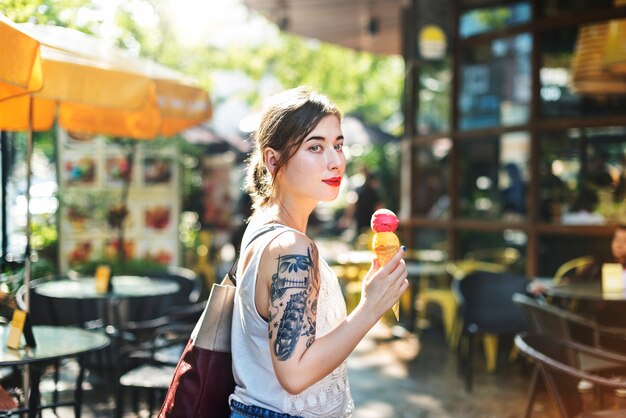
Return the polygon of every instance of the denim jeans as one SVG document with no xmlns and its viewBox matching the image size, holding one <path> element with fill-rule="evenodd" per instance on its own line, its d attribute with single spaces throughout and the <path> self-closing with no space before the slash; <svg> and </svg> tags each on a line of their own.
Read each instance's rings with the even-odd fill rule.
<svg viewBox="0 0 626 418">
<path fill-rule="evenodd" d="M 230 418 L 298 418 L 291 415 L 277 412 L 266 409 L 258 406 L 250 405 L 246 405 L 234 400 L 230 402 L 231 411 Z"/>
</svg>

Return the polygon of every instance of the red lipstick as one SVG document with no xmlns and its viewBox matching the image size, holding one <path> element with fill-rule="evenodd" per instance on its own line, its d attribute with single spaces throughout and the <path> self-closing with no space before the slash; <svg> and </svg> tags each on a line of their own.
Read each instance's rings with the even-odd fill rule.
<svg viewBox="0 0 626 418">
<path fill-rule="evenodd" d="M 322 180 L 325 183 L 333 187 L 339 187 L 341 183 L 342 177 L 332 177 L 334 178 L 330 178 Z"/>
</svg>

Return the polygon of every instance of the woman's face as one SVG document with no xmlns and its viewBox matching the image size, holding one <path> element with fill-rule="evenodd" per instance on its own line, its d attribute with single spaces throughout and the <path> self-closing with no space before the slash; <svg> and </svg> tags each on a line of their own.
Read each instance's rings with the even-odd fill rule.
<svg viewBox="0 0 626 418">
<path fill-rule="evenodd" d="M 626 229 L 622 228 L 619 228 L 615 231 L 611 245 L 612 253 L 617 262 L 626 267 Z"/>
<path fill-rule="evenodd" d="M 320 120 L 316 127 L 307 135 L 297 151 L 278 174 L 277 181 L 279 191 L 295 197 L 315 201 L 331 201 L 337 197 L 346 166 L 346 158 L 342 150 L 344 141 L 339 120 L 335 115 L 329 115 Z"/>
</svg>

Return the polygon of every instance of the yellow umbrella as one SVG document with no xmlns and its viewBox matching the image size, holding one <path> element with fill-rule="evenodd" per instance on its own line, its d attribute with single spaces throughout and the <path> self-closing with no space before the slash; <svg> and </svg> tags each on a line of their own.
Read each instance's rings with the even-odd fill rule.
<svg viewBox="0 0 626 418">
<path fill-rule="evenodd" d="M 39 42 L 34 39 L 23 32 L 12 22 L 0 14 L 0 45 L 12 45 L 11 49 L 6 47 L 0 48 L 0 101 L 12 97 L 40 90 L 43 86 L 43 82 L 40 53 L 39 50 Z"/>
<path fill-rule="evenodd" d="M 70 131 L 145 139 L 151 139 L 158 135 L 169 136 L 189 127 L 199 124 L 211 116 L 211 108 L 208 94 L 183 75 L 168 68 L 147 60 L 133 57 L 101 40 L 74 30 L 60 27 L 39 25 L 20 25 L 22 29 L 40 41 L 45 84 L 42 90 L 32 95 L 32 113 L 26 96 L 0 102 L 0 130 L 26 130 L 32 117 L 32 128 L 37 131 L 50 129 L 57 113 L 60 126 Z"/>
</svg>

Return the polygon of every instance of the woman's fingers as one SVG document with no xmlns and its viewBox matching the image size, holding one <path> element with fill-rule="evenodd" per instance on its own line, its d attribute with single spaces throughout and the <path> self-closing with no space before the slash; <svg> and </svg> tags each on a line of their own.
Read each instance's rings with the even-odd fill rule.
<svg viewBox="0 0 626 418">
<path fill-rule="evenodd" d="M 378 271 L 378 275 L 386 276 L 390 275 L 397 268 L 400 263 L 404 263 L 402 257 L 404 254 L 404 250 L 400 249 L 394 255 L 385 265 L 380 267 Z M 380 266 L 377 258 L 374 258 L 373 262 L 375 262 L 376 266 Z"/>
</svg>

